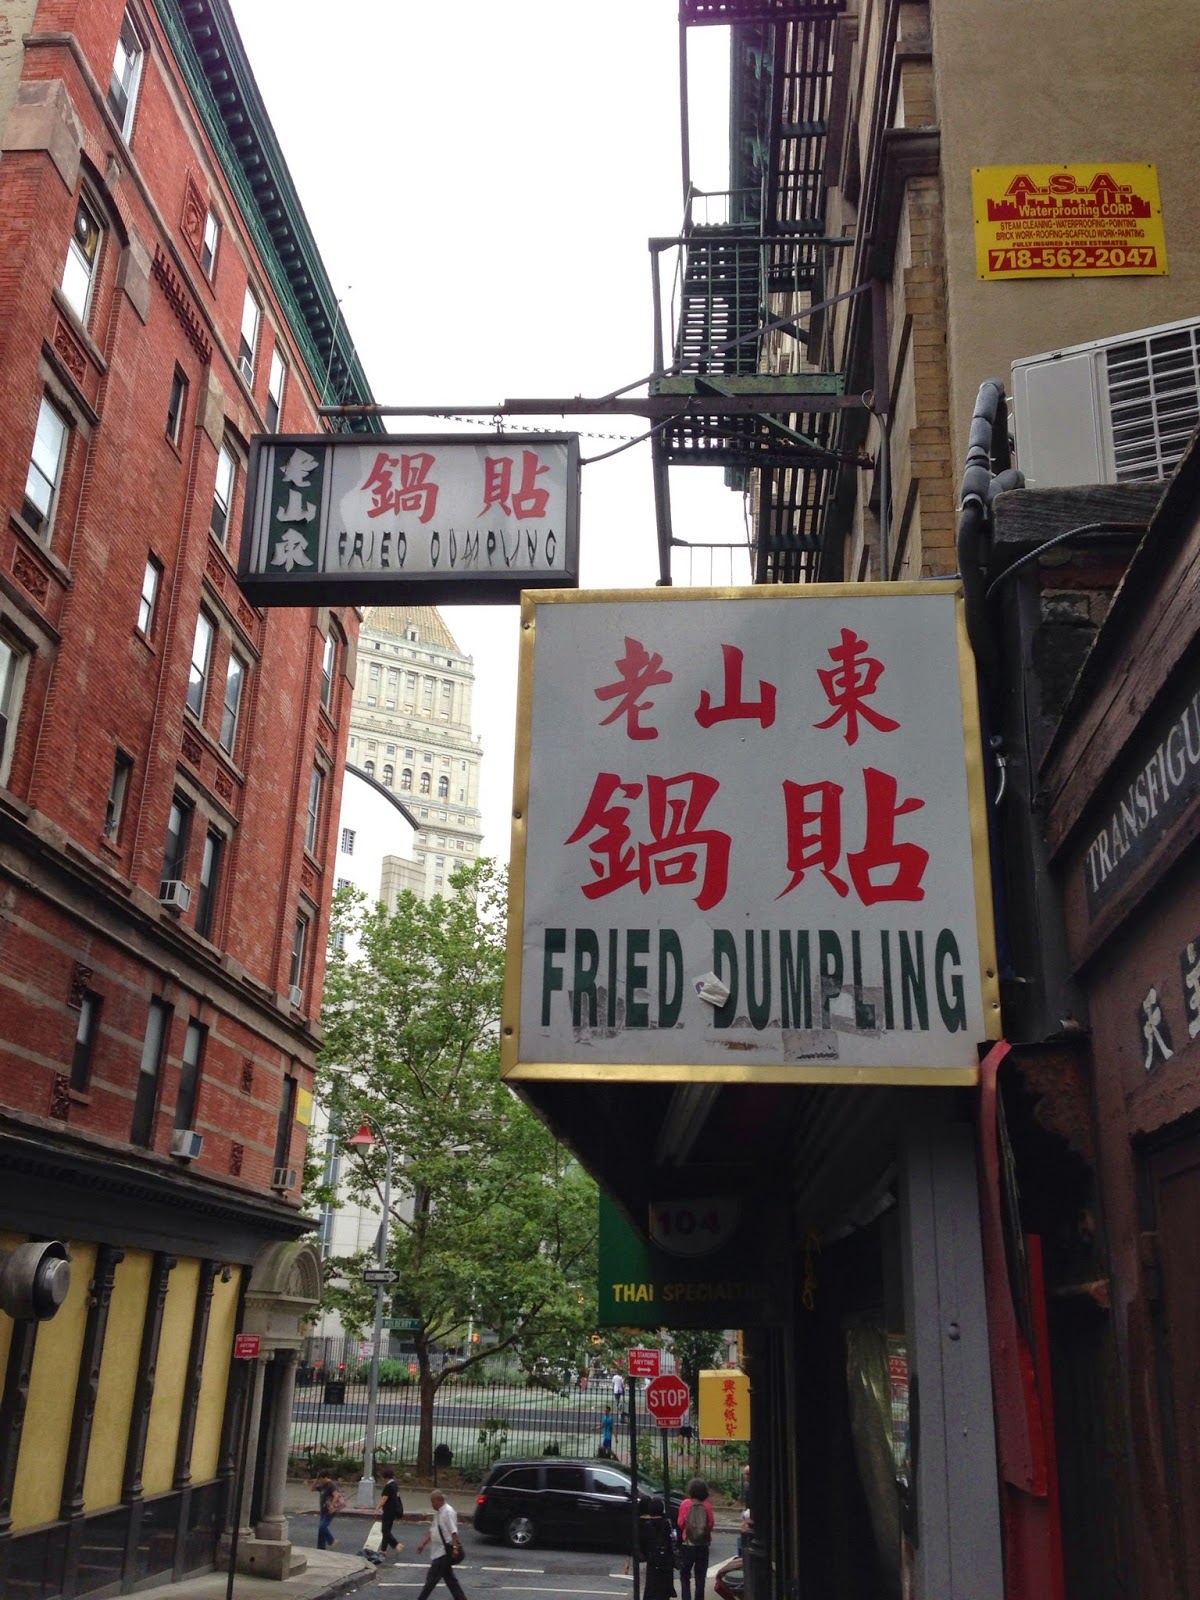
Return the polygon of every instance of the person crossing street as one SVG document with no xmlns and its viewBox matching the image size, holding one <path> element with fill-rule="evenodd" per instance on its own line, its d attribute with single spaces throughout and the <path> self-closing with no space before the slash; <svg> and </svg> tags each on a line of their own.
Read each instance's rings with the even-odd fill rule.
<svg viewBox="0 0 1200 1600">
<path fill-rule="evenodd" d="M 429 1531 L 416 1547 L 417 1553 L 422 1552 L 435 1536 L 440 1540 L 443 1552 L 433 1558 L 417 1600 L 427 1600 L 440 1581 L 444 1581 L 454 1600 L 467 1600 L 453 1569 L 462 1556 L 456 1512 L 440 1491 L 434 1490 L 429 1498 L 434 1514 Z"/>
</svg>

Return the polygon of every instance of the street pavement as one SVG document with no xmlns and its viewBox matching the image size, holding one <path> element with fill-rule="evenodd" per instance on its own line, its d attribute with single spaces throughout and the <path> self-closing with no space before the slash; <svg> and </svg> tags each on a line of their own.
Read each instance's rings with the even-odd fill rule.
<svg viewBox="0 0 1200 1600">
<path fill-rule="evenodd" d="M 477 1535 L 468 1523 L 473 1497 L 448 1491 L 448 1497 L 459 1512 L 465 1556 L 456 1573 L 468 1599 L 543 1600 L 550 1595 L 569 1600 L 630 1600 L 633 1579 L 625 1572 L 622 1552 L 564 1550 L 539 1545 L 519 1551 Z M 428 1570 L 430 1551 L 418 1557 L 415 1547 L 429 1527 L 428 1512 L 413 1518 L 414 1507 L 428 1505 L 427 1495 L 420 1503 L 406 1488 L 405 1500 L 410 1520 L 395 1530 L 405 1548 L 353 1589 L 369 1591 L 376 1584 L 380 1600 L 403 1600 L 418 1593 Z M 344 1513 L 334 1520 L 339 1549 L 350 1555 L 353 1541 L 365 1537 L 372 1519 Z M 315 1546 L 317 1519 L 314 1511 L 290 1515 L 290 1533 L 295 1545 Z M 717 1530 L 710 1553 L 710 1571 L 735 1552 L 735 1533 Z M 448 1594 L 443 1585 L 435 1591 L 435 1600 Z"/>
</svg>

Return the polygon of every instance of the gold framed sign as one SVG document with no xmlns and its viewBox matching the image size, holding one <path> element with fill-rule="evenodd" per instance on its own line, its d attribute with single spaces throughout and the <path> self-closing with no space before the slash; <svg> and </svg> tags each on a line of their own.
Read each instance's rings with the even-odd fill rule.
<svg viewBox="0 0 1200 1600">
<path fill-rule="evenodd" d="M 1167 274 L 1167 257 L 1156 166 L 1149 163 L 992 166 L 973 168 L 973 202 L 978 277 L 985 280 Z"/>
<path fill-rule="evenodd" d="M 958 587 L 953 583 L 524 594 L 502 1071 L 509 1079 L 972 1083 L 981 1042 L 998 1037 L 999 1010 L 976 687 Z"/>
</svg>

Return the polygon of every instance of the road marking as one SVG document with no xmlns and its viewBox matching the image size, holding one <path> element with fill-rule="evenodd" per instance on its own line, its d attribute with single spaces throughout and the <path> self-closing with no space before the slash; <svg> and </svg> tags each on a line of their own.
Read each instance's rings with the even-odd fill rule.
<svg viewBox="0 0 1200 1600">
<path fill-rule="evenodd" d="M 543 1588 L 532 1586 L 500 1585 L 500 1590 L 527 1593 L 542 1593 L 564 1595 L 601 1596 L 607 1600 L 616 1595 L 620 1595 L 619 1591 L 591 1589 L 570 1589 L 559 1586 L 552 1588 Z"/>
<path fill-rule="evenodd" d="M 546 1569 L 535 1569 L 519 1568 L 508 1566 L 482 1566 L 479 1570 L 487 1572 L 498 1572 L 512 1574 L 545 1575 Z"/>
</svg>

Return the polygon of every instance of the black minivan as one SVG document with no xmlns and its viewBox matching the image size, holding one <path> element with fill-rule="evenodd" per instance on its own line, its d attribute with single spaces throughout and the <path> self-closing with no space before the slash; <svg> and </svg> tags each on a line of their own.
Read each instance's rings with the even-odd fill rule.
<svg viewBox="0 0 1200 1600">
<path fill-rule="evenodd" d="M 503 1538 L 513 1547 L 523 1548 L 537 1541 L 553 1544 L 622 1548 L 630 1545 L 632 1480 L 627 1470 L 607 1462 L 547 1458 L 499 1462 L 492 1468 L 478 1495 L 473 1526 L 481 1534 Z M 660 1488 L 640 1475 L 640 1502 L 662 1492 Z M 671 1494 L 671 1515 L 676 1518 L 682 1497 Z"/>
</svg>

